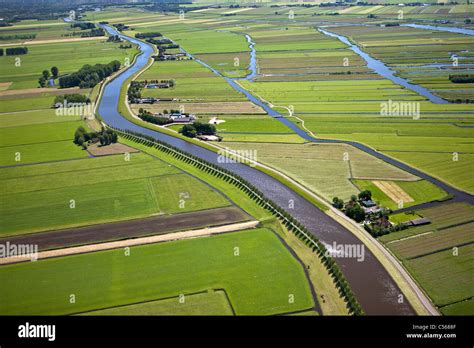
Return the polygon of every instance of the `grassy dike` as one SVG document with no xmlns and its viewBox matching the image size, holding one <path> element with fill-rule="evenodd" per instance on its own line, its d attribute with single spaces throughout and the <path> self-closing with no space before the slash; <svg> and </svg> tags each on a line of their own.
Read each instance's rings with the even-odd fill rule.
<svg viewBox="0 0 474 348">
<path fill-rule="evenodd" d="M 334 280 L 328 272 L 320 258 L 316 256 L 312 250 L 300 240 L 275 218 L 269 211 L 265 209 L 253 200 L 244 192 L 225 180 L 217 178 L 211 174 L 173 156 L 157 149 L 120 137 L 120 142 L 135 148 L 156 157 L 205 182 L 221 192 L 249 214 L 260 221 L 264 227 L 268 227 L 277 233 L 289 246 L 306 266 L 310 266 L 308 272 L 310 276 L 310 280 L 318 297 L 318 302 L 320 305 L 324 315 L 348 315 L 346 304 L 335 284 Z M 321 299 L 320 295 L 324 295 L 324 303 Z"/>
</svg>

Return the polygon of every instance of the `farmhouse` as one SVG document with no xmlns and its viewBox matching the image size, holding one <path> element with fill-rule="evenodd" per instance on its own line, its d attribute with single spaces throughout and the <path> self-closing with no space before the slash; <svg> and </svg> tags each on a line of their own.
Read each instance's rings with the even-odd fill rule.
<svg viewBox="0 0 474 348">
<path fill-rule="evenodd" d="M 137 100 L 136 98 L 136 103 L 141 104 L 152 104 L 157 101 L 159 100 L 156 98 L 138 98 Z"/>
<path fill-rule="evenodd" d="M 148 89 L 163 88 L 171 88 L 175 86 L 175 84 L 174 80 L 163 80 L 159 81 L 157 80 L 153 80 L 149 82 L 147 81 L 145 81 L 144 87 Z"/>
<path fill-rule="evenodd" d="M 366 215 L 379 213 L 381 210 L 374 201 L 373 201 L 369 199 L 367 200 L 362 200 L 360 201 L 362 208 L 364 211 Z"/>
<path fill-rule="evenodd" d="M 155 117 L 166 118 L 170 119 L 174 123 L 189 123 L 195 120 L 196 119 L 195 115 L 191 114 L 186 114 L 178 112 L 174 112 L 169 114 L 158 113 L 154 114 Z"/>
<path fill-rule="evenodd" d="M 215 135 L 198 135 L 197 138 L 201 140 L 208 141 L 219 141 L 219 137 Z"/>
<path fill-rule="evenodd" d="M 146 88 L 151 89 L 160 88 L 170 88 L 171 86 L 171 84 L 168 80 L 167 82 L 153 83 L 147 85 Z"/>
<path fill-rule="evenodd" d="M 136 98 L 132 100 L 132 103 L 139 104 L 153 104 L 159 102 L 168 102 L 177 101 L 177 99 L 175 98 L 157 98 L 150 97 L 146 98 Z"/>
<path fill-rule="evenodd" d="M 362 200 L 361 202 L 362 206 L 367 208 L 376 207 L 376 203 L 374 201 L 370 200 Z"/>
<path fill-rule="evenodd" d="M 181 114 L 172 114 L 168 117 L 173 120 L 174 123 L 187 123 L 191 122 L 195 120 L 195 116 L 191 114 L 187 115 Z"/>
<path fill-rule="evenodd" d="M 178 60 L 186 60 L 190 58 L 184 53 L 177 53 L 175 54 L 165 53 L 163 54 L 159 54 L 155 59 L 158 61 L 164 61 L 169 60 L 173 61 Z"/>
</svg>

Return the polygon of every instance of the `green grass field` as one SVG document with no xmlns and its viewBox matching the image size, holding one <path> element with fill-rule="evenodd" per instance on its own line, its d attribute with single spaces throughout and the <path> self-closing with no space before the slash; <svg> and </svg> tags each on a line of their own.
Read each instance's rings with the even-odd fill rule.
<svg viewBox="0 0 474 348">
<path fill-rule="evenodd" d="M 147 97 L 149 96 L 167 98 L 176 98 L 180 99 L 203 102 L 222 101 L 244 101 L 245 99 L 243 95 L 235 90 L 223 79 L 214 74 L 208 69 L 196 62 L 191 60 L 185 61 L 172 61 L 156 62 L 140 76 L 139 80 L 148 80 L 152 79 L 165 80 L 175 80 L 175 87 L 167 89 L 144 89 L 141 94 Z"/>
<path fill-rule="evenodd" d="M 124 64 L 127 57 L 131 61 L 137 52 L 137 48 L 123 49 L 119 49 L 119 43 L 107 43 L 103 38 L 96 40 L 77 42 L 62 42 L 59 40 L 55 43 L 40 44 L 28 46 L 28 54 L 20 56 L 21 61 L 19 66 L 15 65 L 16 61 L 14 56 L 0 56 L 0 82 L 13 82 L 9 89 L 17 89 L 34 88 L 38 87 L 38 79 L 44 69 L 48 70 L 53 66 L 57 66 L 59 70 L 60 75 L 73 72 L 79 70 L 84 64 L 108 63 L 116 59 Z"/>
<path fill-rule="evenodd" d="M 415 177 L 392 166 L 380 160 L 374 158 L 353 147 L 344 145 L 300 144 L 242 143 L 224 141 L 223 145 L 235 150 L 254 151 L 257 156 L 256 160 L 269 165 L 285 173 L 328 201 L 337 196 L 345 200 L 349 199 L 351 195 L 359 192 L 357 186 L 352 183 L 351 179 L 359 177 L 386 178 L 396 178 L 404 180 L 415 180 Z M 229 139 L 225 134 L 224 140 Z"/>
<path fill-rule="evenodd" d="M 159 31 L 227 77 L 242 77 L 248 74 L 249 50 L 244 34 L 249 34 L 256 45 L 258 75 L 255 80 L 238 82 L 253 94 L 273 104 L 286 116 L 285 107 L 293 106 L 296 114 L 317 137 L 359 141 L 465 190 L 473 193 L 472 168 L 474 164 L 473 108 L 466 104 L 435 105 L 417 94 L 385 80 L 367 68 L 364 61 L 341 43 L 318 32 L 317 26 L 327 22 L 346 24 L 338 29 L 403 76 L 430 89 L 444 98 L 463 98 L 472 94 L 472 86 L 449 83 L 448 75 L 465 69 L 429 67 L 431 63 L 451 64 L 451 53 L 459 54 L 461 64 L 473 63 L 472 38 L 456 34 L 417 30 L 409 28 L 351 25 L 394 21 L 400 7 L 396 1 L 393 6 L 270 7 L 230 8 L 224 5 L 185 13 L 185 21 L 173 12 L 165 15 L 131 7 L 109 6 L 103 11 L 86 13 L 85 20 L 127 24 L 134 28 L 126 33 Z M 86 124 L 77 117 L 57 117 L 50 107 L 57 91 L 37 92 L 40 71 L 56 65 L 62 75 L 78 70 L 82 65 L 133 59 L 137 49 L 118 49 L 119 43 L 107 43 L 102 39 L 78 42 L 60 41 L 73 30 L 62 21 L 40 21 L 28 20 L 0 29 L 0 39 L 10 34 L 37 33 L 37 40 L 58 40 L 54 43 L 28 44 L 29 53 L 20 57 L 20 66 L 15 66 L 15 57 L 0 56 L 0 166 L 15 166 L 0 169 L 1 187 L 0 213 L 7 218 L 0 228 L 0 236 L 4 236 L 226 206 L 234 202 L 267 227 L 270 215 L 237 188 L 153 148 L 132 144 L 161 158 L 162 162 L 143 153 L 133 155 L 129 163 L 121 155 L 93 158 L 72 143 L 75 128 Z M 0 314 L 175 315 L 258 315 L 310 313 L 314 304 L 304 270 L 272 231 L 263 229 L 135 247 L 129 257 L 120 249 L 0 267 Z M 230 103 L 225 112 L 218 112 L 225 102 L 241 102 L 247 99 L 210 71 L 192 60 L 154 63 L 139 79 L 175 79 L 175 88 L 142 90 L 142 95 L 178 99 L 170 104 L 202 104 L 203 113 L 195 112 L 204 122 L 213 117 L 227 121 L 216 126 L 224 139 L 219 145 L 239 150 L 256 150 L 257 160 L 278 169 L 328 201 L 337 196 L 346 199 L 369 187 L 380 204 L 396 209 L 398 204 L 371 184 L 372 180 L 393 181 L 415 200 L 410 205 L 443 198 L 445 193 L 431 184 L 349 146 L 308 144 L 279 122 L 246 106 Z M 473 314 L 472 259 L 472 206 L 446 203 L 439 207 L 395 216 L 392 221 L 402 221 L 423 215 L 433 223 L 378 238 L 399 258 L 444 314 Z M 292 249 L 302 255 L 318 294 L 327 296 L 321 307 L 333 314 L 347 313 L 328 274 L 318 260 L 313 263 L 309 249 L 292 240 Z M 442 6 L 403 6 L 406 19 L 449 19 L 459 23 L 474 15 L 474 5 L 447 4 Z M 419 102 L 422 118 L 380 116 L 381 103 L 389 100 Z M 97 90 L 79 90 L 82 94 L 96 96 Z M 459 256 L 453 256 L 452 247 L 459 247 Z M 190 7 L 211 3 L 199 0 Z M 179 294 L 185 294 L 185 304 L 179 302 Z M 77 302 L 68 301 L 73 293 Z M 297 118 L 289 118 L 301 127 Z M 290 9 L 296 17 L 289 19 Z M 234 256 L 237 247 L 241 256 Z"/>
<path fill-rule="evenodd" d="M 265 228 L 234 233 L 223 234 L 210 237 L 132 247 L 130 256 L 125 256 L 122 249 L 50 259 L 36 262 L 3 266 L 0 270 L 0 278 L 2 283 L 0 309 L 0 314 L 70 314 L 156 300 L 213 289 L 225 289 L 237 315 L 264 315 L 285 313 L 312 308 L 314 305 L 309 286 L 302 267 L 291 255 L 273 232 Z M 70 303 L 71 294 L 75 295 L 76 303 Z M 80 271 L 87 265 L 88 272 Z M 237 249 L 240 256 L 233 256 Z"/>
<path fill-rule="evenodd" d="M 425 217 L 431 221 L 430 224 L 411 228 L 379 237 L 379 240 L 385 243 L 419 234 L 443 229 L 473 221 L 474 208 L 470 205 L 462 203 L 452 203 L 446 202 L 446 203 L 432 208 L 416 210 L 414 214 L 408 213 L 401 215 L 399 218 L 404 221 Z M 390 220 L 392 220 L 392 216 L 390 216 Z M 397 221 L 397 216 L 396 219 L 392 221 Z"/>
<path fill-rule="evenodd" d="M 474 245 L 470 244 L 459 248 L 459 256 L 453 255 L 453 251 L 449 250 L 410 260 L 405 262 L 406 266 L 414 276 L 423 286 L 437 306 L 443 306 L 472 297 L 474 293 L 474 286 L 472 281 L 472 277 L 474 257 Z M 467 312 L 472 305 L 458 310 L 464 314 L 473 314 L 473 312 Z"/>
<path fill-rule="evenodd" d="M 139 315 L 158 315 L 163 316 L 167 315 L 176 316 L 181 316 L 224 315 L 228 316 L 233 315 L 232 308 L 223 290 L 211 290 L 201 293 L 187 295 L 181 294 L 177 297 L 166 299 L 142 303 L 89 312 L 84 315 L 117 316 L 130 315 L 134 316 Z"/>
<path fill-rule="evenodd" d="M 472 277 L 474 254 L 473 244 L 474 240 L 473 227 L 473 207 L 469 205 L 460 203 L 445 203 L 435 207 L 416 211 L 414 215 L 408 214 L 398 214 L 396 219 L 402 220 L 426 217 L 432 222 L 427 225 L 416 227 L 411 227 L 405 230 L 388 234 L 379 238 L 401 261 L 424 289 L 443 314 L 450 315 L 473 314 L 472 300 L 468 300 L 474 295 L 474 287 L 472 283 Z"/>
<path fill-rule="evenodd" d="M 123 155 L 20 167 L 2 169 L 1 181 L 6 189 L 1 193 L 0 211 L 3 216 L 9 216 L 2 225 L 0 231 L 0 235 L 8 235 L 129 219 L 159 214 L 167 214 L 208 209 L 230 205 L 229 201 L 221 195 L 206 185 L 161 161 L 144 154 L 132 154 L 130 161 L 126 161 Z"/>
<path fill-rule="evenodd" d="M 411 259 L 424 255 L 444 250 L 474 242 L 474 235 L 473 233 L 474 223 L 470 223 L 456 226 L 413 238 L 401 241 L 396 241 L 390 244 L 390 249 L 394 252 L 401 258 Z"/>
<path fill-rule="evenodd" d="M 442 200 L 443 198 L 447 197 L 447 193 L 433 184 L 425 180 L 411 181 L 392 181 L 397 185 L 414 200 L 411 202 L 404 202 L 402 207 L 399 206 L 399 202 L 393 200 L 389 197 L 378 187 L 371 181 L 366 180 L 353 180 L 354 184 L 362 191 L 365 190 L 371 190 L 373 199 L 378 205 L 395 210 L 412 206 L 427 202 L 438 200 Z"/>
</svg>

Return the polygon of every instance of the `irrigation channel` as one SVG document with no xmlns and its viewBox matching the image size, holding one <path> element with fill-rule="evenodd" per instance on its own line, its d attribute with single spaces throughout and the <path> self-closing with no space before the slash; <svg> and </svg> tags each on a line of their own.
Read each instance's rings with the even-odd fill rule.
<svg viewBox="0 0 474 348">
<path fill-rule="evenodd" d="M 127 70 L 105 85 L 98 108 L 98 112 L 105 123 L 116 128 L 144 134 L 169 144 L 200 158 L 227 169 L 240 176 L 255 186 L 268 198 L 286 210 L 307 227 L 309 231 L 330 249 L 334 243 L 338 245 L 350 245 L 359 247 L 364 244 L 348 230 L 291 189 L 270 176 L 254 168 L 242 163 L 219 163 L 218 154 L 182 139 L 140 126 L 128 120 L 118 112 L 118 108 L 121 88 L 125 81 L 146 66 L 154 50 L 150 44 L 122 34 L 115 29 L 107 25 L 101 26 L 112 35 L 118 35 L 122 38 L 140 46 L 141 53 Z M 407 301 L 399 302 L 400 289 L 382 265 L 368 249 L 364 248 L 365 254 L 362 262 L 356 257 L 335 259 L 350 285 L 352 290 L 365 312 L 370 315 L 411 315 L 415 313 Z M 386 161 L 437 184 L 450 193 L 472 202 L 472 196 L 457 190 L 410 167 L 394 160 L 358 143 L 332 140 L 315 139 L 299 128 L 293 123 L 245 90 L 233 79 L 224 77 L 218 72 L 203 62 L 195 60 L 225 79 L 232 87 L 241 92 L 251 101 L 265 110 L 270 116 L 278 119 L 306 140 L 316 142 L 347 143 Z M 251 53 L 251 68 L 252 72 L 247 78 L 255 75 L 256 67 L 256 55 L 251 38 L 247 36 Z"/>
</svg>

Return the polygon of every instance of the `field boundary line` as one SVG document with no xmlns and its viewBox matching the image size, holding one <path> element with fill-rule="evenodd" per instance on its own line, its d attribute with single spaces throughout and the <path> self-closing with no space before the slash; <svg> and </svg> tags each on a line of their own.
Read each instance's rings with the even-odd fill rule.
<svg viewBox="0 0 474 348">
<path fill-rule="evenodd" d="M 184 231 L 152 236 L 148 237 L 135 238 L 118 241 L 85 245 L 83 246 L 73 247 L 39 252 L 37 256 L 38 260 L 88 253 L 115 249 L 163 242 L 202 237 L 231 232 L 254 228 L 259 224 L 259 221 L 254 220 L 252 221 L 201 229 Z M 0 265 L 4 265 L 22 262 L 30 261 L 30 258 L 26 257 L 9 257 L 5 258 L 0 258 Z"/>
<path fill-rule="evenodd" d="M 274 235 L 279 239 L 283 246 L 287 249 L 290 254 L 301 266 L 304 271 L 305 277 L 307 280 L 314 303 L 314 306 L 308 310 L 313 310 L 319 314 L 317 315 L 323 315 L 323 312 L 317 296 L 316 290 L 308 270 L 307 266 L 299 256 L 296 251 L 292 249 L 282 236 L 277 233 L 274 229 L 270 228 Z"/>
<path fill-rule="evenodd" d="M 390 241 L 386 243 L 387 245 L 390 244 L 399 242 L 415 238 L 427 235 L 434 233 L 434 231 L 430 231 L 423 233 L 414 235 L 407 237 L 395 240 Z"/>
<path fill-rule="evenodd" d="M 31 41 L 27 41 L 5 44 L 0 44 L 0 47 L 14 46 L 21 45 L 40 45 L 45 44 L 43 45 L 52 44 L 58 44 L 74 42 L 91 41 L 95 41 L 104 40 L 108 37 L 106 36 L 102 36 L 98 37 L 83 37 L 77 38 L 61 39 L 41 40 Z"/>
<path fill-rule="evenodd" d="M 3 180 L 14 179 L 22 179 L 34 177 L 54 175 L 61 174 L 86 172 L 92 170 L 101 170 L 105 168 L 116 168 L 114 169 L 121 168 L 127 166 L 133 165 L 134 166 L 138 166 L 146 164 L 147 162 L 136 164 L 118 164 L 110 165 L 105 167 L 87 168 L 84 169 L 80 168 L 73 170 L 68 170 L 52 172 L 47 172 L 40 174 L 34 174 L 4 178 L 2 178 Z M 57 161 L 47 162 L 42 162 L 36 163 L 37 165 L 52 164 L 56 164 L 62 162 L 62 160 Z M 75 158 L 70 160 L 82 160 L 80 159 L 86 160 L 91 159 L 88 157 L 83 158 Z M 113 154 L 111 155 L 107 155 L 108 157 L 113 156 L 119 156 L 123 154 Z M 12 167 L 11 166 L 0 166 L 0 169 Z M 158 177 L 162 175 L 155 175 L 152 177 Z M 107 157 L 105 156 L 98 156 L 101 157 Z M 169 174 L 162 174 L 165 175 L 171 175 Z M 140 152 L 134 152 L 137 154 Z M 18 165 L 13 167 L 19 167 Z M 92 158 L 97 158 L 96 156 Z"/>
<path fill-rule="evenodd" d="M 62 142 L 67 143 L 65 142 L 69 143 L 72 141 L 69 139 L 62 139 L 58 140 L 47 141 L 31 143 L 26 143 L 16 144 L 1 146 L 0 147 L 2 149 L 20 146 L 26 146 L 42 144 L 63 143 Z M 17 128 L 15 127 L 4 127 L 7 128 Z M 77 121 L 72 121 L 75 122 Z M 18 126 L 21 127 L 23 126 Z"/>
<path fill-rule="evenodd" d="M 25 163 L 14 165 L 12 165 L 0 166 L 0 169 L 10 168 L 23 167 L 35 165 L 52 164 L 56 163 L 72 161 L 85 160 L 91 157 L 78 157 L 76 158 L 71 158 L 56 160 L 40 162 Z"/>
<path fill-rule="evenodd" d="M 206 289 L 194 292 L 178 294 L 177 296 L 169 296 L 161 298 L 154 299 L 137 302 L 128 303 L 115 306 L 107 307 L 91 310 L 78 312 L 74 313 L 70 313 L 69 315 L 78 315 L 89 314 L 93 315 L 96 312 L 112 309 L 120 308 L 139 305 L 169 300 L 174 299 L 179 299 L 179 295 L 189 296 L 193 296 L 197 295 L 206 294 L 210 292 L 209 290 L 212 290 L 212 292 L 223 292 L 225 297 L 234 316 L 236 315 L 235 311 L 232 305 L 225 289 L 223 288 L 209 288 L 211 289 Z M 114 316 L 116 315 L 111 315 Z"/>
<path fill-rule="evenodd" d="M 418 255 L 411 257 L 405 259 L 409 261 L 424 257 L 436 254 L 440 252 L 445 252 L 443 251 L 451 250 L 455 247 L 457 248 L 472 245 L 470 244 L 474 244 L 474 241 L 470 241 L 463 243 L 453 246 L 440 249 L 430 252 Z"/>
</svg>

